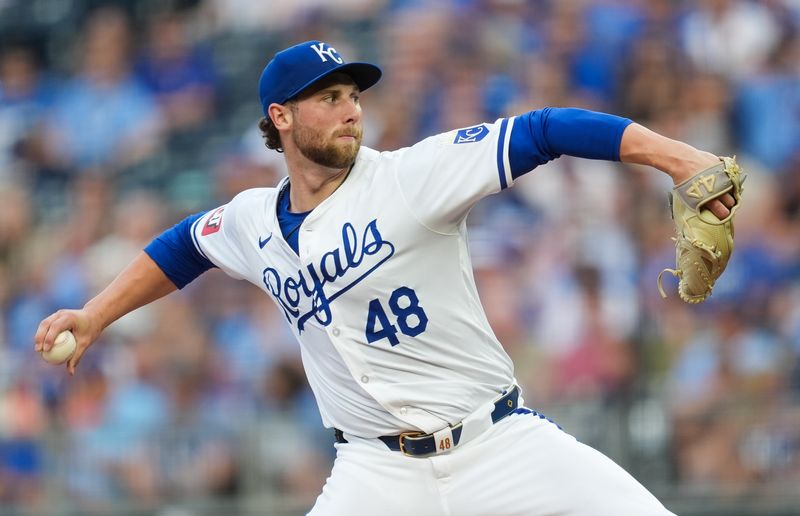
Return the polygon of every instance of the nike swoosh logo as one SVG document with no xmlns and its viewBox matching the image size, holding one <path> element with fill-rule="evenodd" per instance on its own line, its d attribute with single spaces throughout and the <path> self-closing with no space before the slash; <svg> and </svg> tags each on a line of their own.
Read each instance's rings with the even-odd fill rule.
<svg viewBox="0 0 800 516">
<path fill-rule="evenodd" d="M 262 239 L 260 236 L 258 241 L 260 249 L 263 249 L 267 243 L 271 240 L 272 236 L 272 233 L 270 233 L 268 237 L 265 238 L 267 239 Z"/>
</svg>

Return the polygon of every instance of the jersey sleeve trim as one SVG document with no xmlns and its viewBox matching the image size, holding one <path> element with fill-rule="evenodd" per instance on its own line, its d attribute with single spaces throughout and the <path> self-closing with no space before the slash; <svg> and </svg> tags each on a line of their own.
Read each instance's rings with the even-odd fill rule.
<svg viewBox="0 0 800 516">
<path fill-rule="evenodd" d="M 195 220 L 191 227 L 191 231 L 190 232 L 194 246 L 201 256 L 203 256 L 207 260 L 211 261 L 203 251 L 201 247 L 197 238 L 196 230 L 201 218 L 197 218 L 199 219 Z"/>
<path fill-rule="evenodd" d="M 505 172 L 508 185 L 512 185 L 515 179 L 513 175 L 513 169 L 511 166 L 511 156 L 510 152 L 511 144 L 510 144 L 514 125 L 515 127 L 516 117 L 511 117 L 507 119 L 508 125 L 504 141 L 504 158 Z"/>
<path fill-rule="evenodd" d="M 509 184 L 508 172 L 510 168 L 508 161 L 508 137 L 511 133 L 509 126 L 509 119 L 503 119 L 501 123 L 497 149 L 497 166 L 501 190 L 507 188 Z"/>
</svg>

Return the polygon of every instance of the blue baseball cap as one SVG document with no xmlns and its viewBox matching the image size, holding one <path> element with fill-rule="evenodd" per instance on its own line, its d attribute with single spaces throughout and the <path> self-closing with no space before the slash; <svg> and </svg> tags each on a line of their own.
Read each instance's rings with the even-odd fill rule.
<svg viewBox="0 0 800 516">
<path fill-rule="evenodd" d="M 362 92 L 378 82 L 382 74 L 381 68 L 370 63 L 358 62 L 346 63 L 335 49 L 324 42 L 313 40 L 290 47 L 277 53 L 263 70 L 259 82 L 259 95 L 264 115 L 268 116 L 268 107 L 273 103 L 283 104 L 319 80 L 335 72 L 341 72 L 350 76 Z"/>
</svg>

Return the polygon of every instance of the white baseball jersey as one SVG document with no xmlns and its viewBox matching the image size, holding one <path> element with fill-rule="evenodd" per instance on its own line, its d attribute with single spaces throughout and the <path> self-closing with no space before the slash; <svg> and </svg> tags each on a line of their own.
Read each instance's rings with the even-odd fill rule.
<svg viewBox="0 0 800 516">
<path fill-rule="evenodd" d="M 411 147 L 387 153 L 362 147 L 348 177 L 334 193 L 310 212 L 299 229 L 299 253 L 295 253 L 282 237 L 275 206 L 288 178 L 274 188 L 250 189 L 197 220 L 192 229 L 196 249 L 228 274 L 259 286 L 273 298 L 299 340 L 306 374 L 317 400 L 324 424 L 356 436 L 373 437 L 417 429 L 430 433 L 457 422 L 514 383 L 512 363 L 492 331 L 481 306 L 474 281 L 466 237 L 466 216 L 476 201 L 513 183 L 507 156 L 513 118 L 436 135 Z"/>
</svg>

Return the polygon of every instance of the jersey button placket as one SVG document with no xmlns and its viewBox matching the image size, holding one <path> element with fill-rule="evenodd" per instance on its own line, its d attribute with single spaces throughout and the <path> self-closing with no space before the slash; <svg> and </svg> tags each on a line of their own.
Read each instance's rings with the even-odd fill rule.
<svg viewBox="0 0 800 516">
<path fill-rule="evenodd" d="M 340 334 L 341 333 L 338 327 L 334 327 L 331 332 L 333 336 L 338 337 Z"/>
<path fill-rule="evenodd" d="M 309 260 L 310 251 L 310 247 L 308 243 L 308 238 L 299 238 L 299 245 L 301 253 L 301 258 L 305 261 Z M 301 227 L 300 233 L 307 235 L 312 232 L 312 227 Z"/>
</svg>

